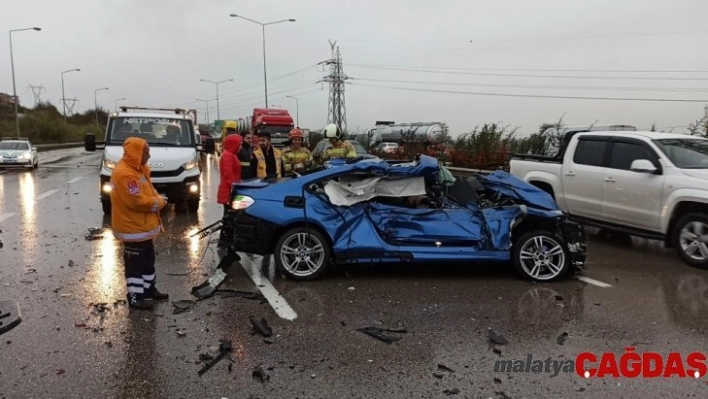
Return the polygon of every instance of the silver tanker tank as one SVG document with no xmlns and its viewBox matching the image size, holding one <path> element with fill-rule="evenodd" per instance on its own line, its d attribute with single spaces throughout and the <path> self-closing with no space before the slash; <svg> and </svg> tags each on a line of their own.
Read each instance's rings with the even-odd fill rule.
<svg viewBox="0 0 708 399">
<path fill-rule="evenodd" d="M 425 143 L 429 145 L 434 145 L 444 143 L 448 133 L 448 126 L 442 122 L 422 122 L 420 123 L 403 123 L 377 126 L 371 129 L 370 133 L 372 146 L 384 142 L 407 143 Z"/>
</svg>

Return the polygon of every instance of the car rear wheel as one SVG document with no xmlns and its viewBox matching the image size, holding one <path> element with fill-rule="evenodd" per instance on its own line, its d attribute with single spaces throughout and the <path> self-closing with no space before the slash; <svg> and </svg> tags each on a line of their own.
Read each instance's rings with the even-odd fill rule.
<svg viewBox="0 0 708 399">
<path fill-rule="evenodd" d="M 673 233 L 674 247 L 677 253 L 683 262 L 693 267 L 704 269 L 708 269 L 708 216 L 697 213 L 690 213 L 681 218 L 675 225 L 675 230 Z"/>
<path fill-rule="evenodd" d="M 303 226 L 286 231 L 280 238 L 275 245 L 275 250 L 274 257 L 278 270 L 289 278 L 296 280 L 313 280 L 319 277 L 328 266 L 330 258 L 330 250 L 328 242 L 324 236 L 319 232 L 313 229 L 305 229 Z"/>
<path fill-rule="evenodd" d="M 559 279 L 565 276 L 570 266 L 571 261 L 569 251 L 561 239 L 548 231 L 531 231 L 524 234 L 518 239 L 513 247 L 512 254 L 512 258 L 514 266 L 517 272 L 527 279 L 539 281 L 550 281 Z"/>
</svg>

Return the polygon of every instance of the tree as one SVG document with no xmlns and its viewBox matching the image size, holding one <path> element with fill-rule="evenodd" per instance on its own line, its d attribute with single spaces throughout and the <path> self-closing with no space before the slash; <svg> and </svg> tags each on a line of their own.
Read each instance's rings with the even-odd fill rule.
<svg viewBox="0 0 708 399">
<path fill-rule="evenodd" d="M 694 123 L 688 124 L 688 129 L 691 135 L 699 135 L 704 137 L 708 137 L 708 104 L 704 108 L 704 112 L 703 116 Z"/>
</svg>

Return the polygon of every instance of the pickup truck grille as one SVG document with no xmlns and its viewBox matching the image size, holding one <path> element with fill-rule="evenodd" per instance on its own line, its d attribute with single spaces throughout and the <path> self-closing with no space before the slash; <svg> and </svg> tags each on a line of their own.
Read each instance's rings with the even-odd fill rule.
<svg viewBox="0 0 708 399">
<path fill-rule="evenodd" d="M 185 168 L 181 167 L 177 169 L 170 171 L 157 171 L 153 170 L 150 175 L 151 179 L 152 178 L 173 177 L 178 176 L 184 172 L 184 169 Z"/>
</svg>

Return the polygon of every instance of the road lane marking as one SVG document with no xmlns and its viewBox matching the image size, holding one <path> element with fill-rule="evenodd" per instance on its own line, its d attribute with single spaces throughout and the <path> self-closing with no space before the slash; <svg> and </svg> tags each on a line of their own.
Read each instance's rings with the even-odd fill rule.
<svg viewBox="0 0 708 399">
<path fill-rule="evenodd" d="M 583 276 L 578 276 L 577 279 L 584 282 L 604 288 L 612 287 L 612 285 L 603 282 L 590 278 Z"/>
<path fill-rule="evenodd" d="M 10 218 L 16 214 L 14 213 L 3 213 L 1 214 L 0 215 L 0 222 L 2 222 Z"/>
<path fill-rule="evenodd" d="M 57 189 L 53 189 L 37 196 L 36 199 L 37 201 L 42 200 L 48 197 L 58 191 Z"/>
<path fill-rule="evenodd" d="M 74 183 L 82 179 L 84 177 L 82 176 L 78 176 L 80 177 L 76 177 L 72 179 L 67 182 L 69 184 Z"/>
<path fill-rule="evenodd" d="M 238 255 L 242 257 L 240 262 L 243 268 L 257 287 L 273 308 L 278 316 L 284 319 L 292 321 L 297 317 L 297 313 L 292 309 L 283 296 L 279 293 L 268 279 L 263 276 L 257 265 L 250 259 L 246 253 L 242 252 Z"/>
</svg>

